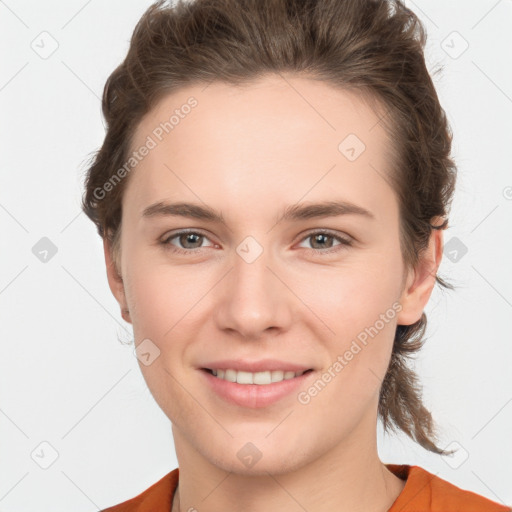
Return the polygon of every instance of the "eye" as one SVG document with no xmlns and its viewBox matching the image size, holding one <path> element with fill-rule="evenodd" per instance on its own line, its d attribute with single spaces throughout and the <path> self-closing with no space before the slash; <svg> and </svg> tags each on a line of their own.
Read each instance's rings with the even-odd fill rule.
<svg viewBox="0 0 512 512">
<path fill-rule="evenodd" d="M 200 252 L 204 248 L 203 243 L 205 240 L 209 240 L 206 235 L 198 231 L 188 230 L 190 231 L 180 231 L 166 236 L 160 243 L 165 249 L 175 253 L 184 254 L 188 254 Z M 311 232 L 301 241 L 312 240 L 312 248 L 305 248 L 315 254 L 326 254 L 336 252 L 347 246 L 352 246 L 353 240 L 337 235 L 325 230 Z M 175 239 L 181 247 L 174 244 Z M 334 240 L 339 243 L 333 245 Z M 210 247 L 216 246 L 212 243 Z"/>
<path fill-rule="evenodd" d="M 189 254 L 195 252 L 199 252 L 204 246 L 202 248 L 202 242 L 209 239 L 205 235 L 197 231 L 180 231 L 166 237 L 160 242 L 166 249 L 176 253 L 185 254 Z M 178 247 L 171 242 L 175 239 L 177 239 L 177 241 L 183 248 Z M 216 244 L 212 244 L 213 247 Z"/>
<path fill-rule="evenodd" d="M 354 242 L 350 239 L 337 235 L 325 230 L 310 232 L 306 237 L 301 240 L 305 241 L 311 238 L 312 249 L 307 248 L 308 250 L 313 252 L 316 254 L 324 254 L 336 252 L 342 249 L 346 246 L 351 246 Z M 333 246 L 333 241 L 338 241 L 338 244 Z"/>
</svg>

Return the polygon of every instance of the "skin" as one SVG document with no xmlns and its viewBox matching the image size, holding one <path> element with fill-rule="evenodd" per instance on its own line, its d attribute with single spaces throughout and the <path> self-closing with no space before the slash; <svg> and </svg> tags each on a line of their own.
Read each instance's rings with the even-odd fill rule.
<svg viewBox="0 0 512 512">
<path fill-rule="evenodd" d="M 139 124 L 132 147 L 140 147 L 153 129 L 193 95 L 199 103 L 133 170 L 124 193 L 120 259 L 114 260 L 107 240 L 104 245 L 109 285 L 120 306 L 124 320 L 132 323 L 136 345 L 148 337 L 161 352 L 149 366 L 138 363 L 154 398 L 171 421 L 181 478 L 172 510 L 226 511 L 242 509 L 252 512 L 276 510 L 319 512 L 388 511 L 406 483 L 392 474 L 378 458 L 376 435 L 378 395 L 389 362 L 397 324 L 409 325 L 419 320 L 433 289 L 442 254 L 442 232 L 435 229 L 416 269 L 406 269 L 400 252 L 398 202 L 385 176 L 389 171 L 388 140 L 377 113 L 356 95 L 301 76 L 267 76 L 243 88 L 220 83 L 192 86 L 166 96 Z M 363 331 L 397 302 L 402 308 L 307 406 L 298 402 L 296 392 L 266 408 L 250 409 L 227 403 L 207 387 L 198 367 L 200 363 L 226 357 L 256 359 L 271 357 L 308 365 L 322 375 Z M 371 211 L 376 219 L 347 215 L 275 223 L 278 217 L 289 204 L 346 199 Z M 222 213 L 227 225 L 173 216 L 142 218 L 142 210 L 157 201 L 187 201 L 211 207 Z M 350 132 L 359 136 L 367 149 L 352 163 L 337 148 Z M 263 249 L 262 255 L 249 264 L 235 251 L 246 236 L 253 236 Z M 249 441 L 263 454 L 253 467 L 243 466 L 236 453 Z M 186 227 L 197 229 L 205 238 L 174 237 L 167 245 L 190 252 L 176 255 L 159 242 Z M 322 228 L 354 240 L 353 246 L 344 246 L 331 236 L 319 241 L 312 234 Z"/>
</svg>

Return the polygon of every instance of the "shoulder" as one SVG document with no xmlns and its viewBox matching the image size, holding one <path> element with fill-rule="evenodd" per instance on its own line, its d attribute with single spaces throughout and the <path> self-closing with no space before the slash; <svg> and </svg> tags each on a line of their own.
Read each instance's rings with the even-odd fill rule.
<svg viewBox="0 0 512 512">
<path fill-rule="evenodd" d="M 175 468 L 150 487 L 138 495 L 126 501 L 114 506 L 102 510 L 102 512 L 168 512 L 171 508 L 172 499 L 178 482 L 179 474 L 179 468 Z"/>
<path fill-rule="evenodd" d="M 406 480 L 406 484 L 388 512 L 458 512 L 462 510 L 466 512 L 512 512 L 512 507 L 504 505 L 467 490 L 462 489 L 419 466 L 386 464 L 387 468 L 400 478 Z"/>
</svg>

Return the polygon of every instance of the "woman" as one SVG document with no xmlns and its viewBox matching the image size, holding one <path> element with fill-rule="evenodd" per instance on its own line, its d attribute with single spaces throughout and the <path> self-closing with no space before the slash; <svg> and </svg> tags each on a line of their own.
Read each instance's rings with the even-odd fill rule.
<svg viewBox="0 0 512 512">
<path fill-rule="evenodd" d="M 154 398 L 171 421 L 179 467 L 138 496 L 108 511 L 262 510 L 354 511 L 511 510 L 504 506 L 453 485 L 418 466 L 383 464 L 377 455 L 376 424 L 379 416 L 386 429 L 400 429 L 430 452 L 446 455 L 453 453 L 438 447 L 433 419 L 422 403 L 415 373 L 406 365 L 406 358 L 421 348 L 427 319 L 423 312 L 435 284 L 454 289 L 436 274 L 442 258 L 443 234 L 455 185 L 456 167 L 450 156 L 451 133 L 424 61 L 425 32 L 417 17 L 399 1 L 317 0 L 197 0 L 170 7 L 159 1 L 149 8 L 136 26 L 126 60 L 108 77 L 102 104 L 109 131 L 88 171 L 83 207 L 103 238 L 109 285 L 125 320 L 132 323 L 141 370 Z"/>
</svg>

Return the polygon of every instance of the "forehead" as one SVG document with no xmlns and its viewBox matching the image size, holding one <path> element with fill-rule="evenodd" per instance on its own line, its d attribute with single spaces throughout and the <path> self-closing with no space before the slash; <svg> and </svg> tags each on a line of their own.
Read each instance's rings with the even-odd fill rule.
<svg viewBox="0 0 512 512">
<path fill-rule="evenodd" d="M 237 135 L 236 142 L 250 144 L 256 141 L 270 146 L 265 149 L 271 149 L 287 143 L 292 145 L 298 139 L 308 138 L 312 142 L 321 137 L 331 147 L 349 133 L 353 133 L 369 145 L 375 146 L 385 134 L 378 124 L 383 112 L 377 101 L 369 105 L 358 92 L 333 87 L 329 84 L 308 78 L 285 75 L 268 75 L 255 81 L 238 86 L 221 82 L 191 85 L 164 96 L 151 111 L 146 114 L 135 131 L 132 146 L 139 146 L 150 133 L 158 143 L 178 141 L 185 138 L 191 143 L 193 138 L 199 145 L 211 141 L 217 145 L 229 142 L 223 135 Z M 176 143 L 173 148 L 175 152 L 180 153 L 180 145 Z M 242 128 L 246 131 L 239 133 L 233 131 Z"/>
<path fill-rule="evenodd" d="M 274 197 L 276 201 L 297 202 L 307 193 L 307 201 L 322 197 L 335 186 L 341 194 L 345 190 L 354 198 L 364 196 L 368 208 L 392 192 L 385 177 L 390 163 L 388 137 L 379 121 L 383 114 L 377 105 L 368 105 L 357 93 L 335 88 L 325 83 L 306 78 L 282 75 L 266 77 L 240 87 L 219 82 L 189 86 L 165 96 L 141 121 L 132 139 L 132 151 L 146 145 L 151 148 L 137 164 L 126 194 L 131 194 L 140 211 L 150 200 L 183 198 L 206 201 L 214 187 L 216 197 L 223 194 L 230 199 L 230 205 L 247 205 L 261 196 Z"/>
</svg>

